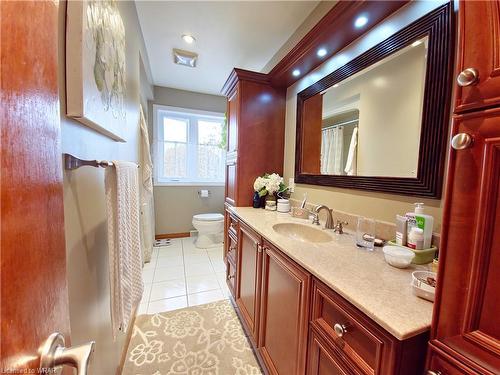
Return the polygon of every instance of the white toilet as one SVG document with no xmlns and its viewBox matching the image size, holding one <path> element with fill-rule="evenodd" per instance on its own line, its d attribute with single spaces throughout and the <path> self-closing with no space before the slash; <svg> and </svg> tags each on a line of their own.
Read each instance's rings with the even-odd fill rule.
<svg viewBox="0 0 500 375">
<path fill-rule="evenodd" d="M 198 235 L 197 239 L 195 243 L 196 247 L 201 248 L 210 248 L 218 246 L 222 244 L 223 240 L 223 235 L 224 215 L 217 213 L 210 213 L 206 214 L 198 214 L 193 216 L 192 223 L 194 227 L 198 231 Z"/>
</svg>

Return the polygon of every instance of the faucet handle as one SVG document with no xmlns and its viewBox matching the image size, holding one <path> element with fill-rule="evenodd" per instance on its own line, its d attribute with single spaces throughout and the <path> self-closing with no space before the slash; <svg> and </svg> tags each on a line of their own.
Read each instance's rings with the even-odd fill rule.
<svg viewBox="0 0 500 375">
<path fill-rule="evenodd" d="M 320 225 L 319 216 L 318 212 L 312 212 L 313 217 L 312 224 L 319 225 Z"/>
<path fill-rule="evenodd" d="M 337 220 L 334 228 L 334 232 L 336 232 L 340 234 L 343 234 L 344 232 L 343 227 L 344 225 L 348 225 L 348 222 L 340 220 Z"/>
</svg>

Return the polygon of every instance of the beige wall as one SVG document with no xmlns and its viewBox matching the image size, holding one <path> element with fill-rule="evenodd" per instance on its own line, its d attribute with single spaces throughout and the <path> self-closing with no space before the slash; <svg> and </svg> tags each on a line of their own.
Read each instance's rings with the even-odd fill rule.
<svg viewBox="0 0 500 375">
<path fill-rule="evenodd" d="M 390 17 L 359 39 L 335 55 L 315 70 L 287 89 L 284 175 L 285 181 L 294 176 L 295 144 L 296 114 L 296 97 L 299 92 L 345 64 L 352 59 L 385 39 L 396 31 L 409 24 L 433 9 L 443 4 L 443 0 L 434 2 L 413 2 Z M 325 204 L 334 209 L 359 215 L 363 215 L 389 222 L 394 222 L 395 215 L 414 210 L 412 203 L 422 201 L 427 205 L 426 213 L 435 216 L 435 231 L 440 231 L 442 211 L 442 201 L 387 194 L 366 192 L 349 189 L 343 189 L 297 184 L 292 197 L 300 200 L 304 192 L 308 192 L 308 202 Z"/>
<path fill-rule="evenodd" d="M 201 213 L 223 213 L 224 195 L 224 186 L 155 186 L 154 189 L 156 234 L 184 233 L 194 229 L 191 224 L 193 215 Z M 204 94 L 170 88 L 154 86 L 154 101 L 149 101 L 149 114 L 150 136 L 153 137 L 152 123 L 153 119 L 152 110 L 152 105 L 157 104 L 192 109 L 226 113 L 226 98 L 222 96 Z M 198 193 L 199 189 L 208 189 L 212 194 L 207 198 L 199 198 Z"/>
<path fill-rule="evenodd" d="M 110 318 L 110 300 L 108 272 L 107 223 L 104 194 L 104 170 L 91 167 L 84 167 L 74 171 L 64 171 L 64 200 L 67 259 L 67 274 L 69 289 L 71 336 L 72 346 L 91 340 L 96 340 L 96 348 L 90 370 L 91 374 L 115 374 L 120 361 L 125 342 L 125 334 L 118 334 L 116 342 L 113 342 Z M 62 143 L 63 152 L 71 153 L 85 159 L 115 159 L 139 162 L 139 139 L 138 116 L 140 89 L 139 77 L 140 73 L 139 54 L 144 48 L 134 2 L 118 2 L 119 7 L 126 30 L 126 74 L 127 84 L 126 107 L 126 143 L 116 142 L 71 119 L 65 117 L 64 47 L 65 31 L 65 3 L 61 1 L 59 22 L 60 66 L 60 79 Z"/>
<path fill-rule="evenodd" d="M 389 56 L 372 69 L 368 68 L 357 74 L 354 78 L 346 80 L 337 87 L 330 88 L 323 96 L 323 113 L 328 113 L 339 110 L 349 98 L 360 97 L 354 106 L 359 110 L 358 142 L 357 149 L 357 175 L 365 176 L 416 177 L 419 152 L 422 107 L 425 77 L 426 55 L 426 49 L 423 43 L 417 46 L 406 48 L 395 56 Z M 348 154 L 348 147 L 343 153 Z"/>
</svg>

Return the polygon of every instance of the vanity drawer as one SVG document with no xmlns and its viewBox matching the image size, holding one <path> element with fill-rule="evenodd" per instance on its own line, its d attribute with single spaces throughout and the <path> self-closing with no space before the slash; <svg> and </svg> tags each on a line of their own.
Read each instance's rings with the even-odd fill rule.
<svg viewBox="0 0 500 375">
<path fill-rule="evenodd" d="M 226 282 L 229 289 L 234 299 L 235 297 L 236 275 L 236 267 L 234 262 L 232 262 L 229 258 L 226 262 Z"/>
<path fill-rule="evenodd" d="M 228 233 L 233 235 L 234 238 L 237 239 L 238 228 L 238 224 L 239 222 L 237 218 L 230 213 L 229 213 L 227 217 L 228 221 Z"/>
<path fill-rule="evenodd" d="M 311 319 L 314 326 L 328 337 L 336 348 L 340 350 L 363 374 L 381 374 L 381 365 L 384 347 L 388 348 L 391 342 L 373 330 L 370 326 L 374 324 L 364 317 L 342 298 L 326 286 L 315 279 L 313 289 L 313 306 Z"/>
<path fill-rule="evenodd" d="M 238 249 L 236 236 L 233 235 L 232 232 L 228 232 L 227 240 L 227 242 L 228 240 L 226 258 L 227 256 L 228 260 L 236 264 L 237 256 L 237 249 Z"/>
</svg>

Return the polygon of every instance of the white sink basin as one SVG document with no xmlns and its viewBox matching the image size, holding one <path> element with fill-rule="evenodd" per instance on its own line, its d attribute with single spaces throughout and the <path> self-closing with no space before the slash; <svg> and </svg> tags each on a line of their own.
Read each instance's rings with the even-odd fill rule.
<svg viewBox="0 0 500 375">
<path fill-rule="evenodd" d="M 290 238 L 296 240 L 304 242 L 317 243 L 324 243 L 332 241 L 332 237 L 326 233 L 319 229 L 316 229 L 306 225 L 293 223 L 279 223 L 272 226 L 275 232 Z"/>
</svg>

